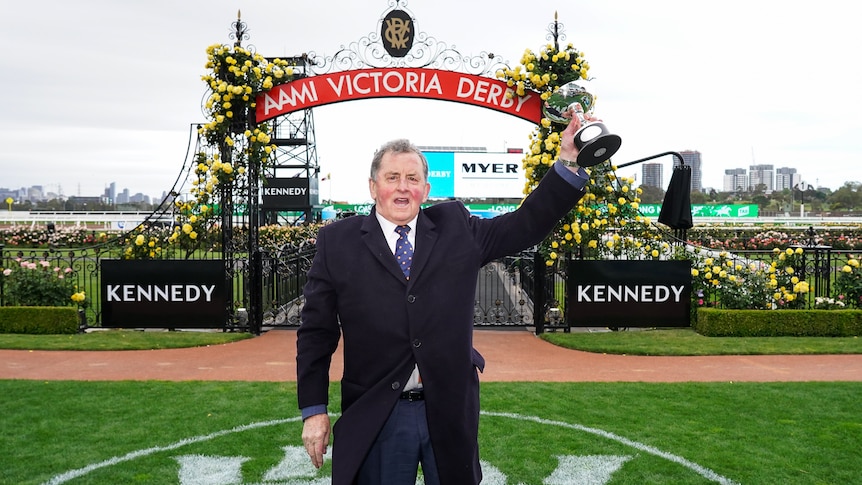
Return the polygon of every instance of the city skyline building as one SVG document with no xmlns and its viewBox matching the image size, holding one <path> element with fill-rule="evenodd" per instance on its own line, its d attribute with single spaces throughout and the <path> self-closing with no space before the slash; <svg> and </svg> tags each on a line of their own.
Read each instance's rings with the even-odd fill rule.
<svg viewBox="0 0 862 485">
<path fill-rule="evenodd" d="M 765 193 L 770 193 L 775 190 L 775 174 L 774 165 L 770 164 L 758 164 L 749 166 L 749 181 L 748 190 L 758 190 L 761 185 Z"/>
<path fill-rule="evenodd" d="M 795 168 L 787 167 L 781 167 L 776 170 L 775 181 L 775 191 L 791 190 L 802 182 L 802 177 Z"/>
<path fill-rule="evenodd" d="M 685 164 L 691 168 L 691 192 L 703 192 L 703 182 L 702 159 L 701 152 L 694 150 L 685 150 L 680 152 L 681 155 Z M 675 168 L 680 165 L 680 161 L 674 157 L 673 167 Z"/>
<path fill-rule="evenodd" d="M 734 169 L 726 169 L 725 172 L 723 182 L 723 192 L 742 192 L 747 190 L 748 186 L 748 176 L 745 168 L 736 168 Z"/>
<path fill-rule="evenodd" d="M 664 188 L 663 179 L 663 165 L 660 163 L 645 163 L 642 167 L 642 180 L 641 185 L 662 188 Z"/>
<path fill-rule="evenodd" d="M 54 200 L 71 201 L 78 203 L 98 204 L 113 205 L 118 205 L 134 203 L 143 203 L 148 204 L 157 203 L 167 197 L 167 192 L 163 191 L 161 197 L 147 195 L 140 192 L 132 194 L 129 189 L 125 188 L 118 193 L 116 187 L 116 182 L 111 182 L 104 190 L 102 194 L 89 196 L 77 195 L 68 196 L 48 190 L 45 185 L 35 185 L 13 189 L 5 187 L 0 187 L 0 200 L 11 198 L 17 205 L 27 202 L 34 203 Z"/>
<path fill-rule="evenodd" d="M 105 195 L 107 198 L 109 203 L 116 203 L 116 182 L 111 182 L 108 187 L 106 187 L 105 191 Z"/>
</svg>

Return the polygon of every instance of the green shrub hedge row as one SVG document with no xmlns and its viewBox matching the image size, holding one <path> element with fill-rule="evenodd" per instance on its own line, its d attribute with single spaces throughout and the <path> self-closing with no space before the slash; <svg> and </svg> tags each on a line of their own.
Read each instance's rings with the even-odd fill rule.
<svg viewBox="0 0 862 485">
<path fill-rule="evenodd" d="M 0 333 L 33 334 L 74 334 L 78 332 L 79 317 L 76 308 L 72 307 L 0 307 Z"/>
<path fill-rule="evenodd" d="M 694 329 L 698 333 L 705 336 L 724 337 L 765 337 L 788 336 L 825 337 L 846 337 L 862 335 L 862 310 L 727 310 L 698 308 Z"/>
</svg>

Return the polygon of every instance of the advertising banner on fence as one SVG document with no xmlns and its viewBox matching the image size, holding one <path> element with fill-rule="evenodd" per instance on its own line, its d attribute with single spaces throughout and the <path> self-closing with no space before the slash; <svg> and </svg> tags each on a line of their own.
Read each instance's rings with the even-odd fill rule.
<svg viewBox="0 0 862 485">
<path fill-rule="evenodd" d="M 759 216 L 759 207 L 755 204 L 691 204 L 692 217 L 743 218 L 755 218 Z M 658 217 L 661 208 L 661 204 L 640 204 L 639 210 L 642 215 L 653 217 Z"/>
<path fill-rule="evenodd" d="M 691 279 L 691 266 L 689 261 L 591 261 L 576 260 L 568 262 L 568 297 L 567 322 L 572 327 L 690 327 Z"/>
<path fill-rule="evenodd" d="M 224 275 L 224 267 L 221 261 L 205 260 L 101 260 L 101 295 L 102 327 L 140 328 L 222 328 L 226 321 L 227 292 Z"/>
</svg>

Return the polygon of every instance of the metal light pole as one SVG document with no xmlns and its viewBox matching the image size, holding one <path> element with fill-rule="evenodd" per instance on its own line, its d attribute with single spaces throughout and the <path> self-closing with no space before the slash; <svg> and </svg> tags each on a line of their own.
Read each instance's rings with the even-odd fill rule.
<svg viewBox="0 0 862 485">
<path fill-rule="evenodd" d="M 793 187 L 800 191 L 800 202 L 801 200 L 800 209 L 800 218 L 804 218 L 804 195 L 807 190 L 812 190 L 815 188 L 811 185 L 803 182 L 798 183 Z"/>
<path fill-rule="evenodd" d="M 804 188 L 804 184 L 800 184 L 803 186 L 800 189 L 800 194 L 801 192 L 800 199 L 801 202 L 800 207 L 800 218 L 804 218 L 804 196 L 805 192 Z"/>
</svg>

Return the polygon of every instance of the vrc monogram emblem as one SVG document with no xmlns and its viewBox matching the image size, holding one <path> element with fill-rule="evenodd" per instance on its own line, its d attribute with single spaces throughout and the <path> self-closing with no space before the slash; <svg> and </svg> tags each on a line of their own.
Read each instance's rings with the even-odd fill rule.
<svg viewBox="0 0 862 485">
<path fill-rule="evenodd" d="M 386 15 L 381 25 L 381 37 L 384 47 L 389 54 L 394 57 L 405 57 L 412 47 L 413 43 L 415 30 L 412 19 L 408 13 L 402 10 L 393 10 Z"/>
</svg>

